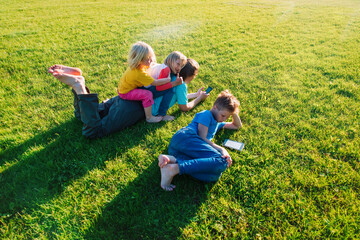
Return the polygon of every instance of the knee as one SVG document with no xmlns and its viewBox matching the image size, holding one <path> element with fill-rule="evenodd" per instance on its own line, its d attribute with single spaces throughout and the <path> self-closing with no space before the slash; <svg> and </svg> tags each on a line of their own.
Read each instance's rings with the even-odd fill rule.
<svg viewBox="0 0 360 240">
<path fill-rule="evenodd" d="M 225 158 L 223 158 L 220 156 L 221 157 L 216 157 L 216 161 L 218 162 L 216 169 L 216 171 L 219 175 L 220 174 L 226 170 L 227 168 L 228 163 L 227 162 Z"/>
<path fill-rule="evenodd" d="M 146 101 L 151 103 L 151 106 L 154 102 L 153 97 L 153 93 L 151 91 L 147 91 L 145 95 L 145 97 Z"/>
<path fill-rule="evenodd" d="M 150 91 L 146 91 L 145 96 L 145 97 L 149 99 L 153 99 L 153 93 Z"/>
</svg>

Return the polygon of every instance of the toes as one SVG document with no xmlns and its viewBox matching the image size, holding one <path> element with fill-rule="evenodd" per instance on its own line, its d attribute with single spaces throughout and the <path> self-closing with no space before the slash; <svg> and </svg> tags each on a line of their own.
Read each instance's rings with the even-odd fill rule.
<svg viewBox="0 0 360 240">
<path fill-rule="evenodd" d="M 173 116 L 172 116 L 167 115 L 163 117 L 162 121 L 172 121 L 176 118 Z"/>
<path fill-rule="evenodd" d="M 174 187 L 171 187 L 175 185 L 163 186 L 161 185 L 161 188 L 166 191 L 173 191 L 174 189 Z"/>
<path fill-rule="evenodd" d="M 162 168 L 170 162 L 171 161 L 167 159 L 163 159 L 160 163 L 159 161 L 159 167 Z"/>
</svg>

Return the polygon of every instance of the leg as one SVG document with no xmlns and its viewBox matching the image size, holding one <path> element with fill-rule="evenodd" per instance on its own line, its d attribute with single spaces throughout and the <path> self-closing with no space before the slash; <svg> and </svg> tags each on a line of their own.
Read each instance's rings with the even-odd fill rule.
<svg viewBox="0 0 360 240">
<path fill-rule="evenodd" d="M 81 118 L 84 124 L 82 133 L 85 137 L 92 138 L 99 138 L 118 131 L 134 124 L 138 121 L 144 118 L 144 114 L 142 106 L 139 102 L 135 101 L 129 101 L 121 99 L 119 96 L 114 97 L 109 100 L 102 106 L 105 116 L 100 116 L 99 107 L 99 103 L 98 99 L 97 94 L 84 94 L 79 96 L 79 103 Z"/>
<path fill-rule="evenodd" d="M 52 73 L 54 77 L 58 79 L 60 82 L 64 83 L 69 86 L 72 87 L 76 94 L 87 94 L 87 91 L 85 85 L 85 80 L 83 76 L 78 76 L 72 75 L 65 73 L 59 73 L 56 72 Z"/>
<path fill-rule="evenodd" d="M 48 70 L 49 73 L 64 73 L 72 75 L 80 76 L 82 75 L 82 71 L 78 68 L 75 68 L 62 65 L 54 64 L 56 65 L 51 66 Z"/>
<path fill-rule="evenodd" d="M 78 96 L 74 90 L 75 89 L 72 89 L 73 97 L 74 97 L 73 104 L 75 110 L 74 111 L 75 118 L 76 118 L 81 121 L 80 109 L 79 104 L 79 100 Z"/>
<path fill-rule="evenodd" d="M 201 158 L 189 160 L 184 161 L 178 160 L 179 164 L 179 174 L 186 174 L 191 176 L 201 181 L 206 182 L 216 182 L 220 177 L 222 173 L 226 170 L 227 166 L 226 160 L 220 157 L 212 157 L 208 158 Z"/>
<path fill-rule="evenodd" d="M 104 104 L 105 108 L 104 112 L 107 112 L 106 116 L 102 117 L 101 123 L 104 130 L 103 131 L 105 135 L 113 133 L 128 127 L 145 118 L 143 107 L 141 103 L 137 101 L 130 101 L 122 99 L 117 95 L 109 100 Z"/>
<path fill-rule="evenodd" d="M 171 164 L 172 163 L 176 163 L 176 158 L 174 156 L 168 155 L 160 154 L 158 158 L 159 161 L 158 165 L 161 169 L 162 168 L 169 163 Z"/>
<path fill-rule="evenodd" d="M 169 116 L 166 114 L 170 104 L 172 98 L 174 94 L 173 90 L 172 89 L 168 89 L 163 91 L 158 91 L 157 92 L 156 87 L 152 86 L 148 89 L 153 93 L 153 98 L 155 99 L 161 96 L 163 96 L 159 108 L 159 116 L 162 116 L 164 121 L 171 121 L 175 119 L 173 116 Z"/>
<path fill-rule="evenodd" d="M 162 119 L 161 117 L 157 117 L 153 116 L 151 112 L 152 110 L 152 106 L 154 102 L 153 99 L 152 92 L 147 90 L 138 88 L 139 89 L 134 89 L 125 94 L 121 94 L 119 93 L 120 98 L 127 100 L 138 101 L 142 101 L 146 118 L 146 121 L 150 123 L 160 122 Z"/>
<path fill-rule="evenodd" d="M 164 118 L 160 117 L 157 117 L 152 115 L 152 106 L 148 106 L 150 107 L 144 108 L 145 115 L 146 117 L 146 121 L 149 123 L 155 123 L 159 122 Z"/>
<path fill-rule="evenodd" d="M 79 104 L 79 98 L 75 91 L 73 90 L 75 89 L 72 89 L 73 97 L 74 97 L 73 101 L 74 111 L 75 118 L 76 118 L 81 121 L 81 116 Z M 90 93 L 90 90 L 85 86 L 87 93 Z"/>
<path fill-rule="evenodd" d="M 169 89 L 163 92 L 167 92 L 163 95 L 163 97 L 159 107 L 159 116 L 163 116 L 163 120 L 166 121 L 171 121 L 175 119 L 175 117 L 167 115 L 167 112 L 169 108 L 171 100 L 174 94 L 173 90 L 171 89 Z"/>
<path fill-rule="evenodd" d="M 177 164 L 169 164 L 160 169 L 161 171 L 161 182 L 160 186 L 166 191 L 173 191 L 173 190 L 175 187 L 175 185 L 172 185 L 171 182 L 174 176 L 178 174 L 179 172 L 179 165 Z"/>
<path fill-rule="evenodd" d="M 80 113 L 81 119 L 84 125 L 83 124 L 82 132 L 85 137 L 90 138 L 96 138 L 104 136 L 105 134 L 102 127 L 101 120 L 98 109 L 99 109 L 99 104 L 98 95 L 96 94 L 78 94 L 79 102 Z"/>
<path fill-rule="evenodd" d="M 194 130 L 186 128 L 183 128 L 176 133 L 171 140 L 169 147 L 169 154 L 173 155 L 176 159 L 179 164 L 179 174 L 187 174 L 192 176 L 202 181 L 216 181 L 220 177 L 222 172 L 226 170 L 227 166 L 226 160 L 221 157 L 221 153 L 211 146 L 198 136 Z"/>
</svg>

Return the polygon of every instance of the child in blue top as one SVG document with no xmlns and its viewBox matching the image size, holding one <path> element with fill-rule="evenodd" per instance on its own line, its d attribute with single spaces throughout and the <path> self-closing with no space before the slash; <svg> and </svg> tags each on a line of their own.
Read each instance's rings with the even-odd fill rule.
<svg viewBox="0 0 360 240">
<path fill-rule="evenodd" d="M 216 144 L 211 141 L 216 133 L 222 128 L 229 129 L 237 129 L 243 126 L 239 115 L 239 102 L 227 89 L 219 94 L 211 110 L 206 110 L 196 114 L 193 120 L 188 126 L 181 129 L 175 133 L 171 140 L 168 151 L 170 155 L 161 154 L 159 157 L 159 166 L 161 170 L 161 187 L 167 191 L 171 191 L 176 187 L 170 183 L 175 175 L 187 174 L 199 180 L 206 182 L 212 182 L 217 181 L 223 172 L 231 165 L 232 161 L 230 156 L 226 149 Z M 232 116 L 232 122 L 223 122 L 231 116 Z"/>
<path fill-rule="evenodd" d="M 183 83 L 173 88 L 174 94 L 170 102 L 169 107 L 171 107 L 177 103 L 180 110 L 184 112 L 188 111 L 194 108 L 198 104 L 206 99 L 210 95 L 203 91 L 204 87 L 202 87 L 195 93 L 188 93 L 187 87 L 198 74 L 199 70 L 199 65 L 194 59 L 188 58 L 186 64 L 181 70 L 179 74 L 180 77 L 183 78 Z M 152 113 L 154 116 L 158 115 L 159 107 L 163 97 L 158 97 L 160 98 L 154 99 L 154 103 L 152 107 Z M 171 74 L 171 79 L 172 83 L 176 80 L 176 75 Z M 190 102 L 187 100 L 194 99 Z"/>
</svg>

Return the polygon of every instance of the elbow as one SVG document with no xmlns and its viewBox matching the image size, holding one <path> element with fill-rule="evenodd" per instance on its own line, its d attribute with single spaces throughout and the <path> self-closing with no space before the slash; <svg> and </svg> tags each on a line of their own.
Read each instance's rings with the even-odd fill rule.
<svg viewBox="0 0 360 240">
<path fill-rule="evenodd" d="M 186 105 L 183 105 L 179 106 L 179 109 L 183 112 L 187 112 L 192 109 L 190 106 Z"/>
<path fill-rule="evenodd" d="M 242 128 L 242 124 L 241 123 L 239 124 L 235 124 L 237 125 L 233 124 L 233 128 L 234 130 L 238 130 L 238 129 Z"/>
<path fill-rule="evenodd" d="M 189 107 L 185 107 L 187 108 L 184 108 L 180 111 L 184 112 L 187 112 L 191 110 L 193 108 Z"/>
</svg>

